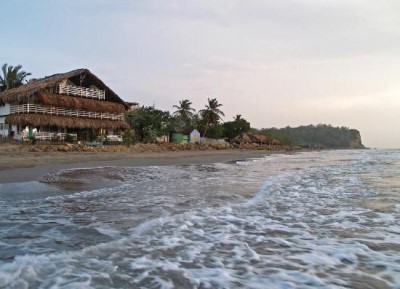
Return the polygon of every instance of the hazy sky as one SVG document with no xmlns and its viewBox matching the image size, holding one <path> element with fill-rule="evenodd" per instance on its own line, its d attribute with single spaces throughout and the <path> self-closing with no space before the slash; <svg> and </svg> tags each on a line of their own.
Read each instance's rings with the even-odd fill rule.
<svg viewBox="0 0 400 289">
<path fill-rule="evenodd" d="M 82 0 L 78 1 L 50 0 L 0 0 L 1 18 L 0 63 L 20 64 L 36 78 L 86 67 L 99 77 L 126 101 L 136 101 L 143 105 L 154 105 L 161 109 L 169 110 L 182 99 L 190 99 L 197 110 L 202 109 L 208 98 L 217 98 L 226 114 L 225 121 L 232 120 L 233 115 L 240 114 L 256 128 L 294 126 L 323 123 L 359 129 L 364 143 L 368 147 L 400 147 L 400 0 L 213 0 Z"/>
</svg>

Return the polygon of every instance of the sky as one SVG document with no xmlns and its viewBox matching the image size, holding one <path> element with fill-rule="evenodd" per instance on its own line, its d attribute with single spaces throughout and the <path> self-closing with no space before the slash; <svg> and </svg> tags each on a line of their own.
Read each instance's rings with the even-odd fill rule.
<svg viewBox="0 0 400 289">
<path fill-rule="evenodd" d="M 196 111 L 204 108 L 208 98 L 217 98 L 225 114 L 224 122 L 239 114 L 257 128 L 328 124 L 359 129 L 365 146 L 383 148 L 400 148 L 400 1 L 396 0 L 158 0 L 82 0 L 78 1 L 52 0 L 0 0 L 0 26 L 2 30 L 0 40 L 0 64 L 21 65 L 36 78 L 86 67 L 100 78 L 123 99 L 173 112 L 172 106 L 184 99 L 191 100 Z"/>
</svg>

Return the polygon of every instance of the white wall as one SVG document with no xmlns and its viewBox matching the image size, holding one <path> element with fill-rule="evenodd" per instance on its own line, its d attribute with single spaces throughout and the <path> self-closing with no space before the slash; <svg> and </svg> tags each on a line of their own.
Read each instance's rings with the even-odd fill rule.
<svg viewBox="0 0 400 289">
<path fill-rule="evenodd" d="M 5 116 L 9 114 L 10 114 L 10 105 L 8 104 L 6 104 L 3 106 L 0 105 L 0 116 Z"/>
<path fill-rule="evenodd" d="M 6 116 L 10 114 L 10 104 L 5 104 L 4 106 L 0 106 L 0 136 L 3 137 L 8 137 L 9 133 L 9 124 L 6 124 L 5 121 Z M 11 131 L 14 131 L 14 139 L 22 139 L 22 137 L 21 133 L 19 134 L 17 134 L 17 126 L 12 124 Z"/>
<path fill-rule="evenodd" d="M 224 140 L 226 139 L 217 139 L 207 138 L 201 137 L 201 143 L 204 144 L 226 144 L 228 143 Z"/>
<path fill-rule="evenodd" d="M 3 124 L 3 130 L 0 131 L 1 138 L 2 137 L 8 137 L 9 135 L 9 124 L 4 124 L 4 118 L 6 117 L 0 117 L 0 127 L 1 129 L 1 124 Z M 17 127 L 16 125 L 12 125 L 11 127 L 11 131 L 14 131 L 14 135 L 13 139 L 16 139 L 21 140 L 22 138 L 22 131 L 23 127 L 19 128 L 21 129 L 20 134 L 17 134 Z"/>
<path fill-rule="evenodd" d="M 5 116 L 0 116 L 0 137 L 6 137 L 8 134 L 8 123 L 6 126 L 5 121 Z"/>
<path fill-rule="evenodd" d="M 0 106 L 0 136 L 5 137 L 9 136 L 8 135 L 8 124 L 5 124 L 5 118 L 10 112 L 10 105 L 8 104 L 3 105 L 5 106 Z"/>
</svg>

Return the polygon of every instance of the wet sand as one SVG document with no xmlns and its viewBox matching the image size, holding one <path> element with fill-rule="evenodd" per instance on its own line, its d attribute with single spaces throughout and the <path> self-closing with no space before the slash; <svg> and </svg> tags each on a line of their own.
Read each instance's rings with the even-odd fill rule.
<svg viewBox="0 0 400 289">
<path fill-rule="evenodd" d="M 37 180 L 48 173 L 66 169 L 111 166 L 157 166 L 176 165 L 203 164 L 219 162 L 224 162 L 262 157 L 269 154 L 276 153 L 284 153 L 280 151 L 242 150 L 209 150 L 207 151 L 187 151 L 165 152 L 140 153 L 120 152 L 16 152 L 8 153 L 2 152 L 0 155 L 0 183 L 4 183 L 23 182 Z"/>
</svg>

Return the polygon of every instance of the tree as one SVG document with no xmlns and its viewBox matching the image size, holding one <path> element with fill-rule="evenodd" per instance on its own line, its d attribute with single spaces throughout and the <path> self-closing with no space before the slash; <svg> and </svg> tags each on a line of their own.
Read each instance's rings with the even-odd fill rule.
<svg viewBox="0 0 400 289">
<path fill-rule="evenodd" d="M 212 99 L 208 98 L 208 103 L 203 110 L 200 110 L 200 114 L 205 124 L 205 128 L 203 136 L 205 137 L 207 132 L 207 128 L 215 126 L 220 122 L 218 121 L 222 120 L 221 116 L 225 116 L 223 112 L 219 109 L 222 105 L 223 104 L 218 103 L 217 99 L 215 98 Z"/>
<path fill-rule="evenodd" d="M 180 130 L 185 131 L 186 131 L 190 129 L 191 124 L 191 120 L 194 114 L 195 109 L 191 107 L 192 103 L 192 102 L 187 99 L 186 99 L 179 101 L 179 105 L 174 105 L 173 108 L 178 109 L 172 115 L 176 117 L 183 122 L 182 129 Z"/>
<path fill-rule="evenodd" d="M 143 142 L 154 142 L 157 136 L 160 136 L 166 133 L 166 129 L 168 126 L 170 115 L 168 111 L 164 111 L 156 109 L 152 106 L 148 107 L 143 106 L 139 108 L 129 112 L 125 115 L 126 121 L 130 124 L 131 128 L 135 129 L 135 133 L 138 137 L 136 138 Z"/>
<path fill-rule="evenodd" d="M 249 122 L 244 119 L 239 114 L 234 117 L 234 121 L 226 122 L 223 124 L 224 130 L 224 136 L 230 140 L 244 132 L 249 132 L 251 128 Z"/>
<path fill-rule="evenodd" d="M 224 126 L 220 124 L 217 124 L 217 125 L 210 127 L 208 131 L 208 137 L 216 139 L 220 139 L 224 137 Z"/>
<path fill-rule="evenodd" d="M 278 140 L 281 144 L 290 145 L 292 144 L 291 138 L 288 136 L 290 135 L 285 132 L 285 129 L 279 129 L 275 128 L 265 129 L 266 128 L 259 130 L 259 133 L 264 134 L 267 136 L 267 142 L 271 144 L 274 140 Z"/>
<path fill-rule="evenodd" d="M 20 86 L 25 82 L 27 77 L 31 75 L 31 73 L 28 73 L 22 70 L 21 71 L 22 67 L 21 65 L 13 66 L 9 65 L 5 63 L 5 64 L 2 65 L 2 76 L 0 76 L 0 88 L 9 89 L 14 88 Z"/>
<path fill-rule="evenodd" d="M 179 105 L 174 105 L 173 108 L 178 109 L 172 114 L 175 116 L 179 117 L 183 120 L 186 121 L 191 119 L 195 110 L 195 109 L 191 107 L 192 103 L 192 102 L 187 99 L 186 99 L 179 101 Z"/>
<path fill-rule="evenodd" d="M 199 131 L 203 133 L 205 130 L 205 124 L 200 114 L 194 114 L 191 121 L 192 127 L 192 128 L 196 128 Z"/>
<path fill-rule="evenodd" d="M 345 148 L 354 147 L 363 148 L 359 131 L 343 127 L 332 127 L 331 125 L 319 124 L 317 125 L 312 125 L 296 127 L 296 128 L 287 127 L 280 129 L 263 129 L 261 132 L 266 134 L 272 138 L 280 140 L 282 144 L 292 144 L 306 147 L 314 145 L 321 145 L 332 148 Z"/>
</svg>

